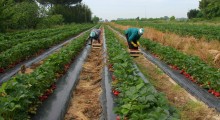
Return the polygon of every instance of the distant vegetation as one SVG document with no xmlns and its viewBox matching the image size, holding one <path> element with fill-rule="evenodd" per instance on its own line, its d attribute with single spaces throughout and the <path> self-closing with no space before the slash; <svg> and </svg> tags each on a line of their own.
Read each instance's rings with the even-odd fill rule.
<svg viewBox="0 0 220 120">
<path fill-rule="evenodd" d="M 193 9 L 188 12 L 187 15 L 189 19 L 195 18 L 199 18 L 212 19 L 218 17 L 220 17 L 220 1 L 218 0 L 203 0 L 199 1 L 199 9 Z"/>
<path fill-rule="evenodd" d="M 47 28 L 56 25 L 64 24 L 69 23 L 81 23 L 92 22 L 92 18 L 91 17 L 92 13 L 90 9 L 87 5 L 81 3 L 80 4 L 81 0 L 32 0 L 1 0 L 0 3 L 0 32 L 3 32 L 10 29 L 28 29 L 43 28 Z"/>
</svg>

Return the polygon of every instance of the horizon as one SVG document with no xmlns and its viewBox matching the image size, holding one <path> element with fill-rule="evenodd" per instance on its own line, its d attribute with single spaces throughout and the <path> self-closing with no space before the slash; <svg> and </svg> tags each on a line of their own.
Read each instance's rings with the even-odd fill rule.
<svg viewBox="0 0 220 120">
<path fill-rule="evenodd" d="M 103 20 L 107 19 L 108 20 L 116 20 L 119 18 L 138 18 L 136 17 L 143 18 L 160 18 L 165 16 L 172 17 L 170 16 L 175 16 L 175 18 L 188 18 L 187 16 L 187 12 L 192 9 L 198 9 L 199 5 L 199 0 L 183 0 L 185 1 L 179 0 L 146 0 L 135 0 L 137 1 L 131 0 L 119 0 L 121 1 L 115 0 L 110 0 L 112 1 L 106 0 L 96 0 L 95 2 L 90 0 L 83 0 L 82 3 L 86 4 L 91 10 L 93 14 L 93 16 L 96 16 L 103 19 Z"/>
</svg>

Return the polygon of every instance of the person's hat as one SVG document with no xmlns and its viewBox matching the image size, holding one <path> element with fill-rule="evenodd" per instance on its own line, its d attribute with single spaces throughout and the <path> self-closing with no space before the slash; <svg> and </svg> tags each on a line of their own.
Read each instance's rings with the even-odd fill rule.
<svg viewBox="0 0 220 120">
<path fill-rule="evenodd" d="M 90 33 L 90 37 L 94 37 L 95 36 L 95 32 L 93 31 Z"/>
<path fill-rule="evenodd" d="M 142 35 L 143 35 L 144 29 L 142 28 L 139 29 L 139 34 Z"/>
</svg>

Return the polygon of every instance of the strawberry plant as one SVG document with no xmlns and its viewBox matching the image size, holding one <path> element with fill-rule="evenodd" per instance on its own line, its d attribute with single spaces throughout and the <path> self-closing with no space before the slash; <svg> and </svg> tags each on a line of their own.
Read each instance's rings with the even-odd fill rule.
<svg viewBox="0 0 220 120">
<path fill-rule="evenodd" d="M 174 48 L 168 46 L 164 46 L 154 41 L 148 40 L 150 39 L 145 39 L 141 38 L 140 42 L 142 46 L 143 47 L 147 50 L 151 51 L 151 53 L 157 55 L 159 59 L 163 60 L 163 61 L 169 65 L 174 66 L 175 66 L 175 69 L 179 70 L 181 74 L 182 74 L 187 78 L 193 82 L 204 88 L 208 90 L 214 90 L 216 91 L 211 93 L 217 97 L 218 97 L 220 92 L 220 81 L 219 83 L 220 77 L 220 71 L 216 68 L 210 66 L 203 61 L 199 58 L 197 56 L 187 55 L 182 52 L 179 51 Z M 121 31 L 119 32 L 123 33 L 123 31 L 119 29 L 116 30 Z"/>
<path fill-rule="evenodd" d="M 118 81 L 117 83 L 113 84 L 112 83 L 113 92 L 115 99 L 116 105 L 115 109 L 115 113 L 118 114 L 117 119 L 153 119 L 178 119 L 179 117 L 178 113 L 175 108 L 171 107 L 163 94 L 156 92 L 156 91 L 153 86 L 149 83 L 145 83 L 137 73 L 138 73 L 137 69 L 133 66 L 133 61 L 129 54 L 123 47 L 115 38 L 116 38 L 113 33 L 113 32 L 108 29 L 106 29 L 106 34 L 107 50 L 109 58 L 109 61 L 110 67 L 114 68 L 113 69 L 112 78 L 113 78 Z"/>
<path fill-rule="evenodd" d="M 146 39 L 142 39 L 141 42 L 142 45 L 149 50 L 159 55 L 161 60 L 165 61 L 167 64 L 171 64 L 177 67 L 182 71 L 180 73 L 185 75 L 187 78 L 194 79 L 196 80 L 192 80 L 198 84 L 202 84 L 202 87 L 209 89 L 214 89 L 218 92 L 220 92 L 220 85 L 218 81 L 220 78 L 220 71 L 216 68 L 210 66 L 197 57 L 195 56 L 193 56 L 187 55 L 179 51 L 178 51 L 171 47 L 166 46 L 162 46 L 162 45 L 150 40 Z M 207 84 L 207 82 L 209 82 L 212 84 Z"/>
<path fill-rule="evenodd" d="M 150 27 L 154 28 L 163 32 L 170 32 L 175 33 L 181 36 L 194 36 L 196 38 L 200 38 L 204 37 L 208 40 L 219 40 L 220 42 L 220 31 L 219 26 L 207 25 L 201 24 L 203 25 L 193 24 L 189 24 L 185 23 L 183 24 L 164 22 L 165 23 L 161 22 L 145 21 L 139 21 L 138 25 L 143 26 Z M 115 23 L 123 25 L 128 25 L 135 26 L 137 25 L 136 21 L 118 21 Z"/>
<path fill-rule="evenodd" d="M 55 35 L 47 38 L 37 39 L 31 41 L 27 41 L 22 43 L 17 44 L 17 45 L 12 47 L 12 48 L 0 53 L 0 72 L 3 72 L 7 69 L 13 67 L 17 64 L 36 55 L 37 55 L 43 50 L 45 50 L 51 47 L 52 46 L 57 44 L 61 42 L 67 38 L 73 35 L 75 35 L 93 26 L 91 24 L 85 25 L 75 26 L 71 29 L 67 29 L 65 30 L 60 34 Z M 81 28 L 76 28 L 79 27 Z"/>
<path fill-rule="evenodd" d="M 19 119 L 17 120 L 26 119 L 30 119 L 30 114 L 32 114 L 36 113 L 37 106 L 39 106 L 41 102 L 46 100 L 56 87 L 54 84 L 57 80 L 58 79 L 56 75 L 58 73 L 64 73 L 66 69 L 66 65 L 70 64 L 71 62 L 81 50 L 85 44 L 87 36 L 88 36 L 88 31 L 86 34 L 78 38 L 70 43 L 64 47 L 58 52 L 55 53 L 51 55 L 46 59 L 42 65 L 37 68 L 30 74 L 23 74 L 17 75 L 6 82 L 2 84 L 1 88 L 0 89 L 0 118 L 9 119 Z"/>
</svg>

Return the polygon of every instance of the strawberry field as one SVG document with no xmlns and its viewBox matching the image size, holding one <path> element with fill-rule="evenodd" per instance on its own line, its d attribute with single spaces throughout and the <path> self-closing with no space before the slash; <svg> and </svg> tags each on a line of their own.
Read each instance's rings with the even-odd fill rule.
<svg viewBox="0 0 220 120">
<path fill-rule="evenodd" d="M 176 120 L 186 118 L 190 120 L 199 119 L 199 116 L 193 118 L 187 114 L 177 106 L 175 102 L 171 101 L 166 93 L 155 87 L 155 83 L 152 83 L 148 75 L 143 74 L 145 71 L 135 64 L 136 58 L 131 57 L 123 37 L 124 30 L 104 24 L 100 25 L 90 24 L 74 24 L 72 25 L 59 27 L 51 29 L 45 29 L 33 31 L 23 31 L 12 34 L 13 33 L 2 34 L 0 41 L 0 79 L 4 79 L 1 75 L 9 74 L 13 69 L 16 73 L 10 76 L 9 79 L 1 83 L 0 90 L 0 120 L 6 120 L 10 119 L 19 120 L 31 119 L 35 120 L 42 119 L 99 119 L 122 120 L 142 120 L 146 119 L 163 120 Z M 162 45 L 149 39 L 140 38 L 142 56 L 138 57 L 143 61 L 143 66 L 149 59 L 152 64 L 157 65 L 159 69 L 163 70 L 163 74 L 169 75 L 174 73 L 182 79 L 187 80 L 190 84 L 197 85 L 194 89 L 202 89 L 204 96 L 208 94 L 213 101 L 218 103 L 220 95 L 220 73 L 218 68 L 209 65 L 199 58 L 195 56 L 185 54 L 171 47 Z M 100 28 L 102 32 L 101 37 L 102 45 L 100 49 L 96 49 L 89 45 L 88 37 L 92 27 Z M 60 49 L 56 49 L 43 59 L 38 61 L 37 63 L 33 62 L 29 67 L 22 64 L 27 61 L 43 54 L 49 49 L 56 45 L 60 45 Z M 211 115 L 203 113 L 211 119 L 214 115 L 218 115 L 219 106 L 215 104 L 209 104 L 205 105 L 215 109 L 215 110 L 208 109 Z M 162 63 L 170 73 L 169 73 L 157 64 L 158 61 Z M 18 64 L 23 66 L 17 71 L 15 69 Z M 148 72 L 156 72 L 148 68 L 143 68 Z M 194 93 L 187 91 L 194 96 Z M 198 100 L 201 99 L 195 95 Z M 175 80 L 171 75 L 170 78 Z M 166 78 L 159 78 L 162 80 Z M 180 87 L 186 88 L 180 85 Z"/>
<path fill-rule="evenodd" d="M 220 92 L 219 88 L 220 84 L 219 80 L 220 78 L 220 74 L 219 69 L 211 66 L 207 64 L 196 56 L 188 55 L 185 54 L 171 47 L 165 46 L 162 45 L 156 42 L 152 41 L 148 39 L 141 39 L 140 41 L 143 47 L 147 50 L 151 51 L 154 56 L 162 60 L 168 64 L 172 69 L 177 70 L 187 78 L 191 81 L 195 83 L 201 87 L 205 89 L 210 93 L 217 97 L 220 97 Z M 123 31 L 119 29 L 116 30 L 119 30 L 122 34 L 123 32 Z"/>
<path fill-rule="evenodd" d="M 121 22 L 119 21 L 115 23 L 126 25 L 138 26 L 147 27 L 151 27 L 159 30 L 164 32 L 168 32 L 175 33 L 182 36 L 192 36 L 196 38 L 200 38 L 204 37 L 206 39 L 210 41 L 211 40 L 220 40 L 220 31 L 219 26 L 209 25 L 196 25 L 184 23 L 169 23 L 151 22 L 141 22 L 141 21 L 137 23 L 136 21 L 129 21 Z"/>
<path fill-rule="evenodd" d="M 61 42 L 67 38 L 78 34 L 86 29 L 90 28 L 92 25 L 87 24 L 85 25 L 73 25 L 72 27 L 68 27 L 51 30 L 44 30 L 33 32 L 18 33 L 13 35 L 7 35 L 3 36 L 1 41 L 0 42 L 1 47 L 0 60 L 0 72 L 3 73 L 7 69 L 13 67 L 17 64 L 38 54 L 54 45 L 55 45 Z"/>
<path fill-rule="evenodd" d="M 113 33 L 107 29 L 106 28 L 107 49 L 109 57 L 109 69 L 113 70 L 111 74 L 112 74 L 112 81 L 113 79 L 112 86 L 112 90 L 114 95 L 116 99 L 115 101 L 117 105 L 116 106 L 116 114 L 119 114 L 118 118 L 127 119 L 125 118 L 132 119 L 177 119 L 179 118 L 178 114 L 175 109 L 171 107 L 163 94 L 159 93 L 156 92 L 156 91 L 152 85 L 148 83 L 144 83 L 144 81 L 137 74 L 137 70 L 133 66 L 132 58 L 130 56 L 118 41 L 117 42 Z"/>
</svg>

